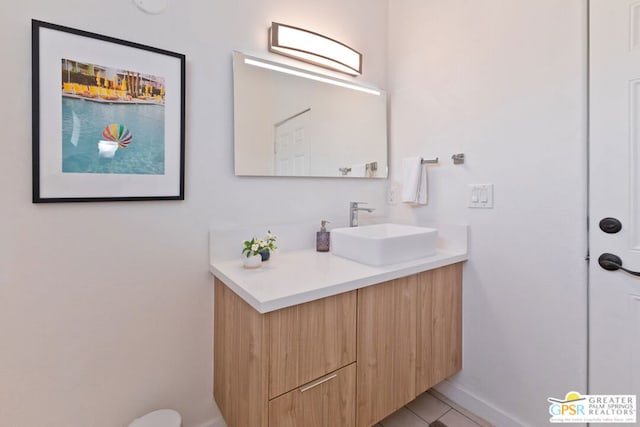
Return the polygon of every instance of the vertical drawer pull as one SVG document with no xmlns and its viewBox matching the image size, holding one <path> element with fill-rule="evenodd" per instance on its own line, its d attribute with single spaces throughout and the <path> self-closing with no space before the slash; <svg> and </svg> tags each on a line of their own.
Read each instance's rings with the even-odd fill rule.
<svg viewBox="0 0 640 427">
<path fill-rule="evenodd" d="M 302 393 L 316 387 L 317 386 L 329 381 L 337 377 L 337 374 L 334 374 L 330 376 L 320 380 L 315 383 L 299 389 Z"/>
</svg>

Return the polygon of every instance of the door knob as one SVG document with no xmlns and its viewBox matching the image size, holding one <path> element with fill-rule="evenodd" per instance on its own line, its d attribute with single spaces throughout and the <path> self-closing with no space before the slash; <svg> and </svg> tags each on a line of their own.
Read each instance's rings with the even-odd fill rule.
<svg viewBox="0 0 640 427">
<path fill-rule="evenodd" d="M 622 228 L 622 223 L 616 218 L 608 217 L 603 219 L 599 222 L 599 226 L 602 231 L 609 234 L 614 234 L 619 232 Z"/>
<path fill-rule="evenodd" d="M 603 219 L 599 222 L 599 226 L 602 231 L 609 234 L 614 234 L 619 232 L 622 228 L 622 223 L 616 218 L 608 217 Z"/>
<path fill-rule="evenodd" d="M 606 270 L 611 271 L 621 270 L 635 276 L 640 276 L 640 272 L 631 271 L 623 267 L 621 258 L 616 255 L 608 253 L 604 253 L 598 258 L 598 262 L 601 267 Z"/>
</svg>

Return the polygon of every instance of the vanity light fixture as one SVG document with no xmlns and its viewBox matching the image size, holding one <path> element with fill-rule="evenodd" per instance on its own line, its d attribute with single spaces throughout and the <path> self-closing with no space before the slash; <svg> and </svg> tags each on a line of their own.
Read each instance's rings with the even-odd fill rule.
<svg viewBox="0 0 640 427">
<path fill-rule="evenodd" d="M 303 29 L 279 23 L 273 22 L 269 30 L 269 50 L 273 52 L 354 76 L 362 75 L 362 54 L 342 43 L 317 33 Z"/>
<path fill-rule="evenodd" d="M 251 65 L 284 73 L 313 80 L 338 86 L 378 96 L 382 94 L 380 91 L 373 89 L 330 78 L 319 75 L 304 72 L 278 65 L 272 63 L 250 58 L 245 58 L 244 60 L 245 64 Z"/>
</svg>

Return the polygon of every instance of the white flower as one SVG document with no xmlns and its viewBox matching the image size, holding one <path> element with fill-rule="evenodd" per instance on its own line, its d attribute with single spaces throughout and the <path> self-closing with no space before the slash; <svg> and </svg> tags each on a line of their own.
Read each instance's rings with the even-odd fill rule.
<svg viewBox="0 0 640 427">
<path fill-rule="evenodd" d="M 268 229 L 267 235 L 265 239 L 258 239 L 254 237 L 250 240 L 243 241 L 244 248 L 241 252 L 248 257 L 256 255 L 265 250 L 270 251 L 277 249 L 274 243 L 278 237 Z"/>
</svg>

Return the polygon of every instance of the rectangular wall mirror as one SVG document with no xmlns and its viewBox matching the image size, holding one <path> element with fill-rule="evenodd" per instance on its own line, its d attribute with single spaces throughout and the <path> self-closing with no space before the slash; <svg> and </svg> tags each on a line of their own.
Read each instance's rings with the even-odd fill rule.
<svg viewBox="0 0 640 427">
<path fill-rule="evenodd" d="M 387 101 L 385 92 L 376 88 L 315 73 L 240 53 L 233 53 L 234 99 L 234 132 L 235 174 L 239 176 L 288 176 L 311 177 L 379 178 L 386 178 L 388 169 L 387 152 Z"/>
</svg>

